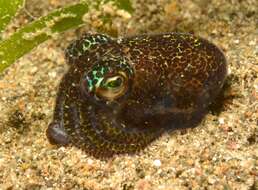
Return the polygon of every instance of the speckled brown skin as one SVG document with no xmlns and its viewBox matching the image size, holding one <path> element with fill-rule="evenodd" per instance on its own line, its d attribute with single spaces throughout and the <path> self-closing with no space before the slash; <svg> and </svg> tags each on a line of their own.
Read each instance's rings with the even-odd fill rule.
<svg viewBox="0 0 258 190">
<path fill-rule="evenodd" d="M 211 103 L 222 88 L 227 72 L 227 67 L 224 55 L 216 46 L 205 40 L 189 34 L 173 33 L 168 34 L 135 36 L 116 40 L 100 34 L 91 35 L 87 34 L 69 46 L 66 55 L 70 68 L 62 80 L 60 86 L 55 109 L 53 121 L 47 129 L 47 136 L 51 143 L 62 145 L 72 144 L 79 147 L 96 156 L 110 156 L 116 153 L 128 153 L 135 152 L 143 148 L 165 131 L 187 127 L 194 127 L 201 119 L 207 110 L 207 106 Z M 110 100 L 102 97 L 97 94 L 98 87 L 96 83 L 109 76 L 115 76 L 121 71 L 126 74 L 126 91 L 120 96 Z M 108 72 L 104 73 L 103 68 L 107 68 Z"/>
</svg>

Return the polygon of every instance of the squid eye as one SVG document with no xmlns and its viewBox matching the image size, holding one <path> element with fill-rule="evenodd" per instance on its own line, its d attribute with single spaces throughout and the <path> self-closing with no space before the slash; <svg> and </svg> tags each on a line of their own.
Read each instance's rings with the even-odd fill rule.
<svg viewBox="0 0 258 190">
<path fill-rule="evenodd" d="M 105 87 L 111 90 L 113 89 L 113 90 L 122 86 L 124 81 L 122 77 L 120 76 L 114 76 L 116 77 L 112 77 L 106 80 L 104 84 Z"/>
<path fill-rule="evenodd" d="M 119 73 L 119 74 L 114 76 L 108 77 L 102 81 L 100 85 L 96 90 L 96 92 L 95 92 L 98 97 L 101 97 L 108 100 L 113 100 L 125 94 L 128 88 L 128 80 L 125 74 L 126 73 Z"/>
</svg>

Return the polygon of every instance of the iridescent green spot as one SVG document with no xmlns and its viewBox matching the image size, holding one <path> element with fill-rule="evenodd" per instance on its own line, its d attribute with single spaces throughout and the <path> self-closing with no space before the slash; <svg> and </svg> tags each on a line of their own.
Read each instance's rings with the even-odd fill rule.
<svg viewBox="0 0 258 190">
<path fill-rule="evenodd" d="M 92 81 L 93 85 L 96 85 L 98 83 L 98 79 L 96 78 L 95 77 Z"/>
<path fill-rule="evenodd" d="M 93 85 L 92 80 L 88 80 L 87 83 L 88 81 L 88 87 L 89 91 L 92 91 L 93 89 Z"/>
<path fill-rule="evenodd" d="M 97 73 L 97 71 L 95 70 L 93 71 L 92 72 L 92 73 L 94 77 Z"/>
<path fill-rule="evenodd" d="M 108 68 L 106 67 L 101 67 L 100 71 L 103 76 L 108 70 Z"/>
<path fill-rule="evenodd" d="M 98 71 L 96 74 L 96 77 L 99 78 L 103 76 L 103 73 L 102 73 Z"/>
<path fill-rule="evenodd" d="M 90 43 L 83 43 L 83 46 L 82 44 L 83 47 L 82 46 L 84 52 L 88 50 L 90 47 L 91 46 Z"/>
</svg>

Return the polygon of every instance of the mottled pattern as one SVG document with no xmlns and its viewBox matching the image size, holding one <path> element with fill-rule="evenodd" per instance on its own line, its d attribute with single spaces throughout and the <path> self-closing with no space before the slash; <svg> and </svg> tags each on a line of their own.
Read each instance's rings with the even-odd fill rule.
<svg viewBox="0 0 258 190">
<path fill-rule="evenodd" d="M 216 46 L 205 40 L 189 34 L 173 33 L 155 35 L 144 35 L 119 39 L 113 39 L 100 34 L 91 35 L 87 34 L 70 45 L 67 50 L 66 55 L 70 68 L 61 81 L 57 98 L 53 121 L 49 126 L 47 132 L 48 138 L 52 144 L 66 145 L 71 144 L 81 148 L 94 155 L 110 156 L 116 153 L 124 153 L 135 152 L 143 148 L 165 131 L 181 128 L 196 126 L 203 116 L 209 105 L 222 88 L 227 72 L 227 67 L 224 55 Z"/>
</svg>

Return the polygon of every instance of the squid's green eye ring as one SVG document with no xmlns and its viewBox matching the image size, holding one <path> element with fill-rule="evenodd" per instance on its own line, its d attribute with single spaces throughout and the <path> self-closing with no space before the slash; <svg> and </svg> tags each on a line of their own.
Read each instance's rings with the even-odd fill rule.
<svg viewBox="0 0 258 190">
<path fill-rule="evenodd" d="M 104 84 L 105 87 L 111 90 L 114 89 L 121 87 L 122 84 L 123 86 L 124 79 L 120 76 L 116 76 L 112 77 L 106 80 Z"/>
<path fill-rule="evenodd" d="M 95 93 L 97 96 L 107 100 L 111 101 L 120 97 L 125 94 L 128 89 L 128 79 L 127 75 L 123 72 L 118 72 L 116 75 L 107 77 L 102 80 L 101 83 L 96 89 Z"/>
</svg>

